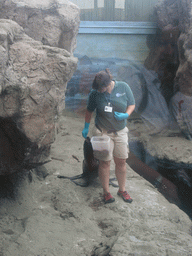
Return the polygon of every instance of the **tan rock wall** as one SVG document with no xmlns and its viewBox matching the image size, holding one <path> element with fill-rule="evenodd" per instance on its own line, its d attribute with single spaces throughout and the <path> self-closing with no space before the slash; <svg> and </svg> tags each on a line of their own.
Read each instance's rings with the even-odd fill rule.
<svg viewBox="0 0 192 256">
<path fill-rule="evenodd" d="M 65 91 L 67 84 L 76 68 L 77 60 L 71 53 L 63 49 L 44 45 L 40 42 L 34 40 L 27 36 L 22 28 L 16 22 L 4 19 L 0 20 L 0 59 L 2 60 L 0 68 L 0 120 L 4 125 L 3 132 L 6 132 L 6 126 L 11 122 L 12 133 L 5 135 L 6 139 L 3 139 L 2 152 L 4 148 L 10 148 L 6 141 L 12 140 L 15 136 L 15 129 L 18 129 L 22 136 L 22 140 L 11 143 L 9 155 L 5 157 L 1 154 L 0 161 L 2 164 L 2 168 L 0 168 L 0 174 L 9 173 L 13 172 L 18 168 L 22 166 L 26 166 L 26 163 L 36 163 L 45 161 L 49 154 L 49 149 L 55 138 L 55 125 L 58 117 L 62 112 L 65 106 Z M 18 163 L 16 154 L 15 166 L 9 163 L 13 163 L 12 156 L 18 147 L 18 143 L 23 143 L 24 139 L 28 142 L 24 152 Z M 4 168 L 6 162 L 6 168 Z"/>
<path fill-rule="evenodd" d="M 1 2 L 0 14 L 0 18 L 6 19 L 10 19 L 16 21 L 19 25 L 23 27 L 25 33 L 34 39 L 40 41 L 44 44 L 65 49 L 72 53 L 76 46 L 76 37 L 78 33 L 79 26 L 80 20 L 80 11 L 78 7 L 74 4 L 67 0 L 59 0 L 53 1 L 49 0 L 43 1 L 29 0 L 31 1 L 25 0 L 21 1 L 17 0 L 13 0 L 9 1 L 5 1 Z"/>
</svg>

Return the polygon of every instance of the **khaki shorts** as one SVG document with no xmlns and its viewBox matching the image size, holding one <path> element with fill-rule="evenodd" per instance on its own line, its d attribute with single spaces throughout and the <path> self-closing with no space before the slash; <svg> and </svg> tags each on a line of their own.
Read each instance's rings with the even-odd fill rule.
<svg viewBox="0 0 192 256">
<path fill-rule="evenodd" d="M 108 135 L 106 136 L 110 137 L 110 150 L 108 154 L 106 155 L 99 154 L 96 152 L 94 152 L 94 156 L 99 160 L 105 161 L 109 161 L 113 159 L 113 157 L 119 158 L 122 159 L 127 159 L 128 157 L 129 150 L 128 145 L 128 129 L 126 126 L 125 128 L 121 130 L 116 132 L 116 133 L 117 134 L 113 133 L 108 134 L 107 131 L 103 130 L 102 132 L 99 130 L 94 126 L 92 134 L 94 135 L 92 136 L 100 136 L 103 134 Z"/>
</svg>

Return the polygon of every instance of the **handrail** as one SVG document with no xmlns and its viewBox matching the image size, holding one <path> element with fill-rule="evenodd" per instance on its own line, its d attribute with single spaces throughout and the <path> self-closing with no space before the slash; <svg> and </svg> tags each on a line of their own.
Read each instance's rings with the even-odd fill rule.
<svg viewBox="0 0 192 256">
<path fill-rule="evenodd" d="M 114 21 L 81 21 L 80 23 L 79 30 L 79 34 L 156 34 L 157 28 L 157 24 L 154 22 L 144 22 Z"/>
</svg>

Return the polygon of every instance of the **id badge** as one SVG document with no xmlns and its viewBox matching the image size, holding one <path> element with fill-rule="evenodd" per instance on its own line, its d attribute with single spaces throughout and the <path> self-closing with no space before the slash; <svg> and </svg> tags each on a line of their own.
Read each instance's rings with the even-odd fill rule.
<svg viewBox="0 0 192 256">
<path fill-rule="evenodd" d="M 104 111 L 107 112 L 112 113 L 113 109 L 111 106 L 105 106 Z"/>
</svg>

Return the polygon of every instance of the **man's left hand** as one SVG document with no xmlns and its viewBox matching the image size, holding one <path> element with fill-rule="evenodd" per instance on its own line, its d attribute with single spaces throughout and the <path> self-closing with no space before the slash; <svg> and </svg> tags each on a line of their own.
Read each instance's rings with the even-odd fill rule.
<svg viewBox="0 0 192 256">
<path fill-rule="evenodd" d="M 127 113 L 114 112 L 114 116 L 116 120 L 121 121 L 128 118 L 129 116 L 129 114 Z"/>
</svg>

